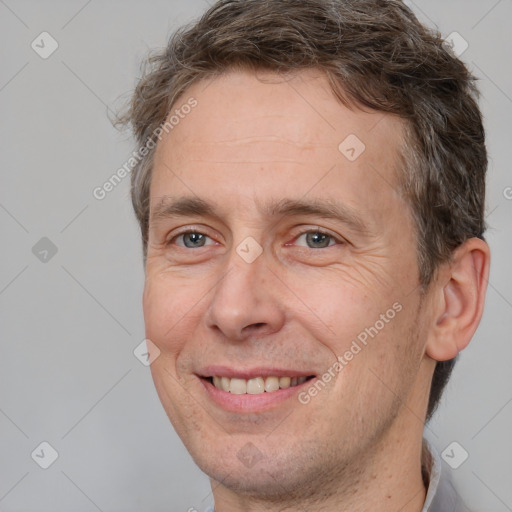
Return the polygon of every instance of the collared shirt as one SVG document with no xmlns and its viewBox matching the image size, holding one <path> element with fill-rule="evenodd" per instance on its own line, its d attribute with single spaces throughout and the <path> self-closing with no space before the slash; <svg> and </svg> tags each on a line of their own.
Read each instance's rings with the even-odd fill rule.
<svg viewBox="0 0 512 512">
<path fill-rule="evenodd" d="M 451 480 L 449 471 L 443 471 L 442 466 L 441 459 L 436 449 L 428 441 L 424 439 L 423 443 L 422 464 L 422 469 L 427 488 L 426 500 L 421 512 L 471 512 L 462 501 L 455 489 Z M 205 512 L 215 512 L 214 507 L 210 506 Z"/>
<path fill-rule="evenodd" d="M 423 442 L 422 468 L 428 476 L 428 485 L 425 503 L 422 512 L 472 512 L 466 506 L 458 494 L 452 482 L 449 470 L 442 470 L 441 459 L 437 451 L 425 438 Z"/>
</svg>

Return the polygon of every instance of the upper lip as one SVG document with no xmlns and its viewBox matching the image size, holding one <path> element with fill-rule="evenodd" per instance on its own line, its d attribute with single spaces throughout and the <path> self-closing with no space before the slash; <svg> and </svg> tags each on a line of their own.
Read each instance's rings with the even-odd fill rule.
<svg viewBox="0 0 512 512">
<path fill-rule="evenodd" d="M 196 374 L 200 377 L 207 378 L 215 376 L 223 377 L 244 379 L 247 380 L 258 377 L 270 377 L 272 376 L 281 377 L 285 376 L 290 377 L 307 377 L 316 375 L 315 371 L 302 371 L 294 369 L 289 369 L 274 367 L 258 367 L 242 369 L 219 365 L 210 365 L 200 369 Z"/>
</svg>

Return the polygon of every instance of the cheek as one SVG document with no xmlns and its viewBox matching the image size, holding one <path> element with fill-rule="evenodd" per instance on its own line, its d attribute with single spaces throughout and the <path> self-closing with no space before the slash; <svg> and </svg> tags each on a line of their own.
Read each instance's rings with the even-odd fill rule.
<svg viewBox="0 0 512 512">
<path fill-rule="evenodd" d="M 322 286 L 313 286 L 305 280 L 302 284 L 302 299 L 305 304 L 310 305 L 311 311 L 300 320 L 316 340 L 326 346 L 332 354 L 332 365 L 324 370 L 339 374 L 339 366 L 333 367 L 336 361 L 341 362 L 343 377 L 340 381 L 340 385 L 346 386 L 348 376 L 358 386 L 367 381 L 370 369 L 379 375 L 393 371 L 397 374 L 401 373 L 400 366 L 406 364 L 411 367 L 412 361 L 419 360 L 418 347 L 412 331 L 416 310 L 410 298 L 398 293 L 396 289 L 379 287 L 374 281 L 373 292 L 367 287 L 357 287 L 342 279 L 322 279 Z"/>
<path fill-rule="evenodd" d="M 375 285 L 373 294 L 367 287 L 363 287 L 349 279 L 343 279 L 343 272 L 331 275 L 324 275 L 309 279 L 305 279 L 298 285 L 296 279 L 294 287 L 300 289 L 299 299 L 308 307 L 309 313 L 301 320 L 308 323 L 308 330 L 312 331 L 316 339 L 329 346 L 338 355 L 343 354 L 353 340 L 368 327 L 372 325 L 379 319 L 379 315 L 392 307 L 392 302 L 388 303 L 383 294 Z"/>
<path fill-rule="evenodd" d="M 146 331 L 146 337 L 155 343 L 164 355 L 176 354 L 180 352 L 186 342 L 187 336 L 197 323 L 197 318 L 202 307 L 201 298 L 204 294 L 199 283 L 182 283 L 165 275 L 150 276 L 146 280 L 143 297 L 143 308 Z"/>
</svg>

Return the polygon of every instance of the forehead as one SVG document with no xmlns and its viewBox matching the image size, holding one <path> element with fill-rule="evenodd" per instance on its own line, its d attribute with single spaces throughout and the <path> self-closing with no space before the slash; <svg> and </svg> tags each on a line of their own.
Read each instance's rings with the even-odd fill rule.
<svg viewBox="0 0 512 512">
<path fill-rule="evenodd" d="M 310 69 L 290 74 L 279 74 L 274 72 L 243 70 L 225 72 L 219 76 L 198 81 L 189 87 L 173 107 L 171 114 L 191 97 L 197 98 L 198 104 L 190 118 L 201 118 L 200 126 L 194 123 L 194 139 L 198 142 L 224 142 L 236 131 L 240 138 L 244 136 L 280 136 L 299 143 L 313 142 L 323 144 L 329 144 L 351 129 L 364 133 L 372 132 L 375 139 L 384 134 L 390 142 L 401 142 L 402 122 L 396 116 L 376 111 L 364 111 L 358 107 L 347 108 L 336 98 L 326 75 L 319 70 Z M 181 130 L 173 129 L 169 136 L 179 142 L 182 136 L 187 137 L 186 128 L 190 121 L 185 122 L 186 117 L 179 122 Z"/>
<path fill-rule="evenodd" d="M 203 80 L 193 84 L 173 107 L 171 116 L 193 97 L 198 104 L 180 119 L 157 145 L 152 183 L 152 204 L 154 196 L 190 193 L 203 197 L 224 193 L 234 201 L 233 193 L 242 201 L 251 196 L 280 193 L 296 198 L 309 194 L 339 191 L 347 202 L 364 206 L 363 196 L 373 196 L 372 203 L 365 206 L 378 208 L 378 203 L 399 196 L 396 177 L 398 152 L 402 139 L 402 122 L 394 116 L 380 112 L 365 112 L 358 108 L 347 108 L 334 96 L 326 76 L 317 70 L 309 70 L 287 76 L 265 72 L 231 71 L 213 79 Z"/>
</svg>

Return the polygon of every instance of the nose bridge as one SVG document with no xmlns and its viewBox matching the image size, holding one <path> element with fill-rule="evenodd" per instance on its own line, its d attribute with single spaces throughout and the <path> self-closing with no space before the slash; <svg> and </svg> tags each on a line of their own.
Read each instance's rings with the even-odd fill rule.
<svg viewBox="0 0 512 512">
<path fill-rule="evenodd" d="M 245 239 L 231 251 L 226 272 L 214 289 L 207 315 L 207 323 L 210 328 L 218 329 L 228 338 L 235 340 L 243 339 L 249 332 L 264 335 L 274 332 L 280 329 L 284 320 L 284 313 L 283 308 L 275 291 L 275 281 L 269 268 L 261 247 L 254 239 Z"/>
</svg>

